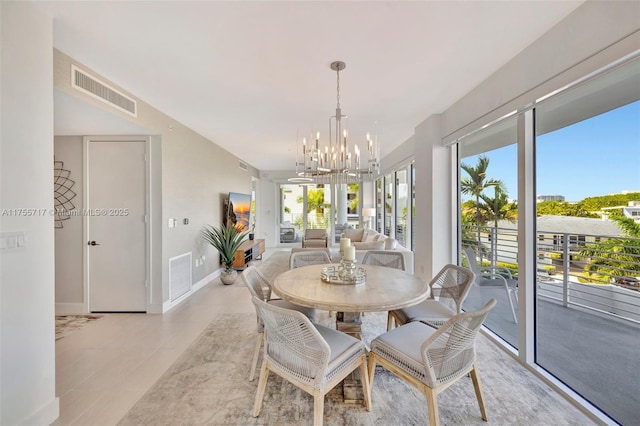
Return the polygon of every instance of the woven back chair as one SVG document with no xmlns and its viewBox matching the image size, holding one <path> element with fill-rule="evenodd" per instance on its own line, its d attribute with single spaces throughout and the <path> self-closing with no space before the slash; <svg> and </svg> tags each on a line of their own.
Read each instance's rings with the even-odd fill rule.
<svg viewBox="0 0 640 426">
<path fill-rule="evenodd" d="M 372 341 L 368 365 L 370 379 L 372 384 L 376 365 L 380 365 L 418 389 L 426 396 L 429 414 L 429 422 L 431 426 L 439 425 L 437 395 L 461 378 L 469 374 L 472 380 L 483 421 L 487 419 L 476 362 L 475 342 L 480 328 L 488 313 L 497 303 L 492 299 L 480 310 L 457 314 L 437 329 L 418 321 L 412 322 L 385 333 Z"/>
<path fill-rule="evenodd" d="M 285 308 L 299 311 L 311 319 L 315 321 L 315 309 L 299 306 L 284 300 L 271 298 L 271 284 L 265 276 L 254 266 L 249 266 L 240 275 L 241 279 L 250 291 L 252 297 L 255 297 L 265 302 Z M 264 325 L 258 314 L 257 317 L 257 335 L 249 376 L 249 381 L 253 381 L 261 348 L 264 338 Z"/>
<path fill-rule="evenodd" d="M 404 256 L 398 252 L 379 250 L 368 250 L 363 259 L 363 265 L 373 265 L 393 268 L 405 271 Z M 391 329 L 391 325 L 394 318 L 390 310 L 387 314 L 387 330 Z"/>
<path fill-rule="evenodd" d="M 389 312 L 397 327 L 409 322 L 419 320 L 427 323 L 435 327 L 437 327 L 445 323 L 448 319 L 461 312 L 463 302 L 467 296 L 476 276 L 471 270 L 453 264 L 449 264 L 444 266 L 434 278 L 429 283 L 431 293 L 430 298 L 416 305 L 396 310 Z"/>
<path fill-rule="evenodd" d="M 478 263 L 476 254 L 472 247 L 464 247 L 463 251 L 470 269 L 475 273 L 477 277 L 475 281 L 477 286 L 480 288 L 488 286 L 499 286 L 505 289 L 510 306 L 514 322 L 517 323 L 517 316 L 515 306 L 516 308 L 518 300 L 517 293 L 517 280 L 513 278 L 511 272 L 508 268 L 497 266 L 483 266 Z M 514 304 L 514 298 L 516 303 Z"/>
<path fill-rule="evenodd" d="M 328 254 L 325 250 L 307 250 L 305 251 L 300 251 L 291 253 L 290 257 L 289 268 L 294 269 L 300 267 L 317 264 L 325 264 L 332 263 Z"/>
<path fill-rule="evenodd" d="M 354 370 L 360 368 L 366 409 L 370 412 L 370 393 L 368 375 L 366 364 L 366 348 L 362 341 L 335 330 L 312 324 L 310 320 L 299 312 L 281 308 L 264 302 L 254 296 L 252 300 L 265 326 L 265 344 L 263 361 L 252 416 L 259 417 L 269 374 L 273 372 L 310 394 L 314 397 L 314 425 L 323 425 L 324 396 Z"/>
<path fill-rule="evenodd" d="M 400 252 L 396 252 L 387 250 L 368 250 L 365 255 L 362 263 L 368 265 L 373 265 L 389 267 L 402 270 L 406 270 L 404 260 L 404 256 Z"/>
</svg>

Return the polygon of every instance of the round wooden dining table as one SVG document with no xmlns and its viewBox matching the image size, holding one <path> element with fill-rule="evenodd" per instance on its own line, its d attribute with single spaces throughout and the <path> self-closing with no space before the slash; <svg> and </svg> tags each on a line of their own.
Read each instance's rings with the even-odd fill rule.
<svg viewBox="0 0 640 426">
<path fill-rule="evenodd" d="M 326 266 L 337 266 L 333 265 L 311 265 L 289 270 L 276 277 L 273 283 L 273 292 L 280 297 L 298 305 L 331 311 L 356 313 L 363 312 L 389 311 L 414 305 L 428 298 L 430 290 L 427 282 L 417 276 L 401 270 L 382 266 L 366 265 L 358 265 L 366 270 L 366 281 L 362 284 L 339 284 L 324 282 L 321 278 L 321 269 Z"/>
</svg>

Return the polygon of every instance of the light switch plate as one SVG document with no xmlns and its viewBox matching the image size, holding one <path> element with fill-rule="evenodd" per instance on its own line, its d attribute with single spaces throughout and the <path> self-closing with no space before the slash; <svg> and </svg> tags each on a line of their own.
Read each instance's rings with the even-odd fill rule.
<svg viewBox="0 0 640 426">
<path fill-rule="evenodd" d="M 24 231 L 16 231 L 12 232 L 4 232 L 0 233 L 0 249 L 2 253 L 11 252 L 15 251 L 22 250 L 26 247 L 27 243 L 27 239 Z"/>
</svg>

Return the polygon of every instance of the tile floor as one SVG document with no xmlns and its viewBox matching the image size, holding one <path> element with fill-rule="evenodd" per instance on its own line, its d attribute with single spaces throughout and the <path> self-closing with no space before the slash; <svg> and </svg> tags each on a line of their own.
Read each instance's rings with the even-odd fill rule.
<svg viewBox="0 0 640 426">
<path fill-rule="evenodd" d="M 161 376 L 217 315 L 227 313 L 245 313 L 255 316 L 255 311 L 250 302 L 249 292 L 241 285 L 224 286 L 216 279 L 170 311 L 162 315 L 152 314 L 109 314 L 97 321 L 56 342 L 56 393 L 60 400 L 60 417 L 52 425 L 115 425 L 134 404 Z"/>
</svg>

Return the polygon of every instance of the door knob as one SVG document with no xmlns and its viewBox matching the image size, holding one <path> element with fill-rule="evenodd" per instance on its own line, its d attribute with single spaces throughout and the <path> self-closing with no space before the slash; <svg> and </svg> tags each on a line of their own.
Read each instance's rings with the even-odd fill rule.
<svg viewBox="0 0 640 426">
<path fill-rule="evenodd" d="M 88 245 L 94 246 L 99 245 L 101 244 L 97 243 L 95 242 L 97 241 L 91 241 L 87 243 L 89 244 Z"/>
</svg>

